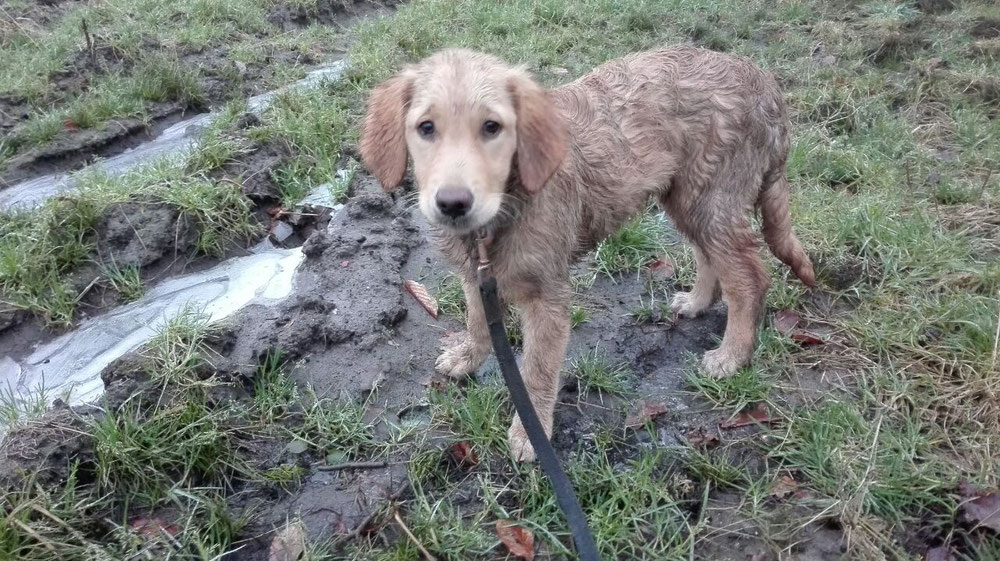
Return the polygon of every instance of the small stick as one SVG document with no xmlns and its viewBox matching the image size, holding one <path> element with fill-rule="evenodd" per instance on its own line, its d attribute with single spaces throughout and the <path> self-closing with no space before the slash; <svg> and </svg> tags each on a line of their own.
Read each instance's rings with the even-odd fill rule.
<svg viewBox="0 0 1000 561">
<path fill-rule="evenodd" d="M 989 168 L 986 176 L 980 188 L 979 193 L 978 199 L 982 199 L 989 181 L 991 179 L 994 169 L 993 167 Z"/>
<path fill-rule="evenodd" d="M 371 461 L 369 462 L 361 461 L 359 462 L 349 462 L 333 465 L 322 465 L 314 467 L 318 471 L 335 471 L 349 469 L 358 469 L 381 468 L 389 466 L 387 461 Z"/>
<path fill-rule="evenodd" d="M 367 516 L 350 532 L 336 539 L 333 545 L 337 547 L 360 536 L 364 529 L 368 526 L 381 514 L 380 509 L 375 509 Z M 399 489 L 387 497 L 387 502 L 391 503 L 397 500 L 410 489 L 410 484 L 407 482 Z"/>
<path fill-rule="evenodd" d="M 414 545 L 421 551 L 428 561 L 437 561 L 435 557 L 429 553 L 421 543 L 416 538 L 405 524 L 399 514 L 398 510 L 394 510 L 394 519 Z"/>
<path fill-rule="evenodd" d="M 82 30 L 85 37 L 87 48 L 89 52 L 90 57 L 92 64 L 96 66 L 96 56 L 91 36 L 88 27 L 86 19 L 84 18 L 81 23 Z"/>
</svg>

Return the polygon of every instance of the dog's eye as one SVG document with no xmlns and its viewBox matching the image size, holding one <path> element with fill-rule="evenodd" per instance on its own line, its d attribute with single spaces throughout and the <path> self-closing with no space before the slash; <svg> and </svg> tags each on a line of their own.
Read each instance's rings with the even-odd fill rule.
<svg viewBox="0 0 1000 561">
<path fill-rule="evenodd" d="M 426 138 L 432 136 L 435 130 L 434 122 L 427 120 L 429 121 L 424 121 L 418 124 L 417 129 L 420 135 Z"/>
<path fill-rule="evenodd" d="M 483 125 L 483 134 L 488 137 L 496 136 L 499 132 L 501 128 L 500 124 L 496 122 L 491 120 L 486 120 Z"/>
</svg>

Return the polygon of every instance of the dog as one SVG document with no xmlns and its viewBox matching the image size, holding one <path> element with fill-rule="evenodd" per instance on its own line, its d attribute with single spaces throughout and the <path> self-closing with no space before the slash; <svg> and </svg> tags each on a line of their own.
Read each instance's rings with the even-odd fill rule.
<svg viewBox="0 0 1000 561">
<path fill-rule="evenodd" d="M 437 243 L 460 272 L 467 305 L 467 332 L 461 342 L 444 350 L 435 363 L 437 371 L 457 378 L 475 372 L 492 349 L 476 279 L 476 238 L 481 231 L 490 234 L 489 257 L 504 301 L 513 304 L 521 313 L 524 342 L 523 378 L 547 434 L 551 436 L 554 408 L 570 332 L 570 265 L 655 199 L 694 249 L 697 279 L 691 291 L 675 294 L 671 310 L 685 317 L 697 316 L 715 302 L 721 292 L 729 310 L 721 346 L 704 354 L 701 365 L 710 376 L 730 376 L 751 360 L 769 282 L 747 214 L 759 208 L 766 245 L 808 286 L 815 286 L 813 267 L 791 227 L 786 163 L 789 147 L 787 110 L 775 79 L 744 58 L 691 47 L 672 47 L 636 53 L 605 63 L 571 83 L 548 91 L 536 83 L 524 68 L 510 66 L 493 56 L 465 49 L 446 49 L 400 71 L 372 90 L 358 145 L 363 164 L 389 192 L 403 183 L 411 160 L 419 207 L 434 229 Z M 533 462 L 535 454 L 516 414 L 508 434 L 514 459 Z"/>
</svg>

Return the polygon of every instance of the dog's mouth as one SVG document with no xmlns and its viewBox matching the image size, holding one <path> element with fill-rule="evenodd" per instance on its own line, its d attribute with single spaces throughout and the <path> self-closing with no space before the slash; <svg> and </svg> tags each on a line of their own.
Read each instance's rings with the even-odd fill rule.
<svg viewBox="0 0 1000 561">
<path fill-rule="evenodd" d="M 492 217 L 488 219 L 484 220 L 477 214 L 470 214 L 454 218 L 438 214 L 437 216 L 430 217 L 431 223 L 445 231 L 458 235 L 466 235 L 484 228 L 488 226 L 492 221 Z"/>
</svg>

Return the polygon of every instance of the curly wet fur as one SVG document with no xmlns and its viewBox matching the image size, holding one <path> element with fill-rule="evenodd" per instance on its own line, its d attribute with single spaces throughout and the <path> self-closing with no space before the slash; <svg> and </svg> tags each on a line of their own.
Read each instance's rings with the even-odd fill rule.
<svg viewBox="0 0 1000 561">
<path fill-rule="evenodd" d="M 489 252 L 503 297 L 521 311 L 525 344 L 523 374 L 542 422 L 551 431 L 553 410 L 570 331 L 570 265 L 655 198 L 696 250 L 697 278 L 692 291 L 675 295 L 674 311 L 694 317 L 715 302 L 721 289 L 728 307 L 727 327 L 720 347 L 705 354 L 702 365 L 711 375 L 729 376 L 750 360 L 769 282 L 748 217 L 756 207 L 762 212 L 763 236 L 771 250 L 808 286 L 814 286 L 813 268 L 791 228 L 785 167 L 789 147 L 787 110 L 775 80 L 744 58 L 684 46 L 632 54 L 606 63 L 570 84 L 544 92 L 524 72 L 488 55 L 460 49 L 442 51 L 403 71 L 374 91 L 362 133 L 361 152 L 366 165 L 389 190 L 401 183 L 408 151 L 412 159 L 421 197 L 431 197 L 442 181 L 464 181 L 479 200 L 501 201 L 487 223 L 496 235 Z M 468 335 L 462 343 L 440 355 L 437 370 L 457 377 L 476 370 L 489 353 L 490 343 L 475 282 L 475 247 L 470 232 L 450 227 L 425 206 L 421 207 L 433 222 L 439 222 L 436 237 L 443 251 L 461 272 L 468 306 Z M 516 152 L 503 163 L 490 160 L 499 148 L 470 134 L 460 143 L 424 144 L 407 135 L 418 108 L 436 104 L 451 109 L 435 113 L 444 130 L 475 118 L 486 105 L 501 105 L 500 113 L 516 115 Z M 535 457 L 517 418 L 509 431 L 513 455 L 525 461 Z M 434 171 L 457 166 L 462 171 L 443 180 Z"/>
</svg>

